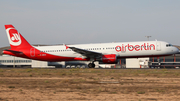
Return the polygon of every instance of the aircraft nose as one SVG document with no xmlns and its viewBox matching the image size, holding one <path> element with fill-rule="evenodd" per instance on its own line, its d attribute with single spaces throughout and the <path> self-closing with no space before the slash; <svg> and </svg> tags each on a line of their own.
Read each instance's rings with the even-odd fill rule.
<svg viewBox="0 0 180 101">
<path fill-rule="evenodd" d="M 174 51 L 173 49 L 174 53 L 180 53 L 180 50 L 176 47 L 174 47 Z"/>
</svg>

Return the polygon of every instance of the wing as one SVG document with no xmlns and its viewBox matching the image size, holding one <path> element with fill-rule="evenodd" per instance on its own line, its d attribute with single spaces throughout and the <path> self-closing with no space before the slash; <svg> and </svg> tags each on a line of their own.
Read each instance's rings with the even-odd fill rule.
<svg viewBox="0 0 180 101">
<path fill-rule="evenodd" d="M 73 51 L 78 53 L 84 56 L 89 57 L 98 57 L 102 55 L 102 53 L 91 51 L 79 48 L 73 47 L 69 47 L 65 45 L 67 50 L 67 48 L 69 48 L 73 50 Z"/>
</svg>

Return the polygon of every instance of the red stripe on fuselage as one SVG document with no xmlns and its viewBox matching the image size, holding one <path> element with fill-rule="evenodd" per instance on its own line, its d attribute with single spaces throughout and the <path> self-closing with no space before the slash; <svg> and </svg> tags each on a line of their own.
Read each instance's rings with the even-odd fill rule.
<svg viewBox="0 0 180 101">
<path fill-rule="evenodd" d="M 53 62 L 54 60 L 54 62 L 59 61 L 87 61 L 91 60 L 88 58 L 82 59 L 84 58 L 74 57 L 68 57 L 58 56 L 50 54 L 43 52 L 40 51 L 35 48 L 34 48 L 33 52 L 35 53 L 32 53 L 31 51 L 33 47 L 30 49 L 19 49 L 15 51 L 20 51 L 23 53 L 15 53 L 7 51 L 4 50 L 3 53 L 6 54 L 19 57 L 31 59 L 36 60 L 45 61 L 49 61 Z"/>
</svg>

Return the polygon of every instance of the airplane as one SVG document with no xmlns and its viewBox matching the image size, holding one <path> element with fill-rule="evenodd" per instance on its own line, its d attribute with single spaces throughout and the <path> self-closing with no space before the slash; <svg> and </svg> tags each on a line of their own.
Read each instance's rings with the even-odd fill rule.
<svg viewBox="0 0 180 101">
<path fill-rule="evenodd" d="M 17 31 L 13 25 L 9 24 L 10 25 L 5 25 L 5 27 L 7 35 L 10 45 L 11 49 L 5 50 L 4 49 L 3 54 L 11 55 L 13 56 L 31 59 L 35 60 L 46 61 L 54 62 L 65 61 L 91 61 L 88 65 L 89 68 L 95 68 L 95 66 L 94 62 L 96 61 L 100 61 L 107 64 L 116 63 L 118 59 L 123 58 L 130 58 L 149 57 L 153 57 L 166 56 L 178 53 L 179 49 L 168 43 L 163 41 L 149 41 L 129 42 L 122 42 L 106 43 L 86 44 L 80 44 L 70 45 L 62 44 L 64 45 L 46 46 L 34 46 L 30 45 L 22 35 Z"/>
</svg>

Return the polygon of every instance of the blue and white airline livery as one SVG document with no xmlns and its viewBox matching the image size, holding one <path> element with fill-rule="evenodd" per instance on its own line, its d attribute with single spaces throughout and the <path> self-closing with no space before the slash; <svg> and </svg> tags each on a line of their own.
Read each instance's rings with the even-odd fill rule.
<svg viewBox="0 0 180 101">
<path fill-rule="evenodd" d="M 107 43 L 87 44 L 67 45 L 47 46 L 40 46 L 36 47 L 29 44 L 23 36 L 15 29 L 13 25 L 5 25 L 5 27 L 8 38 L 11 48 L 12 49 L 4 50 L 3 53 L 6 54 L 11 55 L 19 57 L 37 60 L 45 61 L 49 61 L 53 62 L 58 61 L 91 61 L 88 65 L 89 68 L 94 68 L 95 66 L 94 62 L 97 61 L 101 61 L 104 63 L 116 63 L 118 58 L 132 58 L 145 57 L 149 57 L 166 56 L 178 53 L 179 49 L 166 42 L 162 41 L 150 41 L 130 42 L 125 42 Z"/>
</svg>

